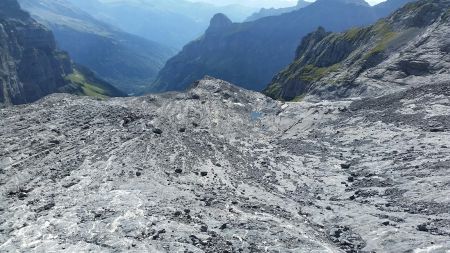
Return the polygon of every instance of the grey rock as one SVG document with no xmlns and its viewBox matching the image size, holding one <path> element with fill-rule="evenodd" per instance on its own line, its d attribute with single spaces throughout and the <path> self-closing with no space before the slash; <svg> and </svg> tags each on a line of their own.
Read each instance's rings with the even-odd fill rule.
<svg viewBox="0 0 450 253">
<path fill-rule="evenodd" d="M 409 4 L 371 26 L 360 28 L 355 28 L 342 33 L 327 33 L 321 28 L 304 38 L 298 49 L 295 61 L 276 76 L 265 92 L 272 97 L 287 100 L 300 99 L 318 101 L 322 99 L 330 100 L 356 96 L 380 96 L 394 91 L 403 89 L 407 86 L 433 82 L 450 82 L 450 58 L 445 49 L 450 45 L 450 21 L 449 17 L 450 3 L 445 0 L 421 0 Z"/>
<path fill-rule="evenodd" d="M 159 128 L 155 128 L 154 130 L 153 128 L 153 133 L 160 135 L 164 132 L 160 129 Z"/>
<path fill-rule="evenodd" d="M 439 147 L 450 146 L 449 132 L 429 132 L 430 123 L 450 130 L 450 86 L 446 83 L 433 83 L 410 87 L 384 96 L 333 101 L 285 103 L 273 100 L 259 93 L 244 90 L 220 80 L 207 78 L 197 83 L 188 93 L 171 93 L 133 98 L 115 98 L 101 100 L 64 94 L 53 94 L 30 105 L 9 107 L 0 110 L 0 252 L 128 252 L 362 252 L 409 252 L 424 250 L 449 250 L 450 208 L 448 197 L 450 181 L 450 150 Z M 180 127 L 191 126 L 192 122 L 198 122 L 199 128 L 189 128 L 189 134 L 179 134 Z M 164 135 L 154 135 L 152 126 L 164 126 Z M 131 115 L 137 116 L 124 127 L 121 121 Z M 347 170 L 339 166 L 346 160 L 353 164 Z M 252 112 L 262 112 L 258 120 L 251 119 Z M 192 91 L 208 103 L 191 98 Z M 345 187 L 348 176 L 358 179 Z M 56 146 L 49 142 L 61 138 L 65 138 Z M 199 177 L 201 171 L 208 171 L 208 177 Z M 174 173 L 175 168 L 187 172 L 182 174 Z M 349 108 L 341 113 L 337 108 Z"/>
</svg>

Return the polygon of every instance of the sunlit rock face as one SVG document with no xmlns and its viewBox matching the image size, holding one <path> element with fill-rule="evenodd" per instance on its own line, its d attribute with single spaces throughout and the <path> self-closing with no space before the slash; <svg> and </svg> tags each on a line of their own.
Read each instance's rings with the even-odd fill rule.
<svg viewBox="0 0 450 253">
<path fill-rule="evenodd" d="M 285 69 L 276 75 L 265 92 L 272 97 L 287 100 L 298 99 L 307 96 L 317 99 L 339 99 L 344 97 L 361 96 L 377 96 L 391 92 L 396 89 L 402 89 L 410 85 L 439 82 L 450 82 L 450 57 L 447 50 L 450 46 L 450 40 L 448 36 L 450 29 L 449 9 L 450 5 L 448 1 L 428 1 L 424 0 L 408 4 L 388 17 L 380 20 L 371 26 L 351 29 L 342 33 L 328 33 L 322 28 L 306 36 L 297 49 L 295 61 Z"/>
<path fill-rule="evenodd" d="M 66 67 L 70 64 L 69 58 L 64 53 L 56 51 L 56 46 L 51 32 L 31 19 L 28 14 L 22 11 L 19 7 L 16 1 L 2 1 L 2 5 L 9 8 L 0 14 L 0 56 L 2 60 L 0 67 L 3 73 L 0 84 L 2 93 L 0 97 L 0 103 L 7 104 L 18 104 L 34 101 L 56 90 L 60 87 L 65 85 L 63 75 L 65 71 L 72 71 Z"/>
<path fill-rule="evenodd" d="M 21 10 L 17 1 L 8 0 L 0 2 L 0 107 L 33 102 L 49 94 L 57 92 L 65 92 L 82 95 L 115 96 L 124 96 L 125 94 L 103 81 L 98 79 L 90 70 L 73 64 L 68 54 L 57 49 L 55 40 L 51 31 L 31 18 L 28 13 Z M 73 79 L 75 75 L 78 80 Z"/>
</svg>

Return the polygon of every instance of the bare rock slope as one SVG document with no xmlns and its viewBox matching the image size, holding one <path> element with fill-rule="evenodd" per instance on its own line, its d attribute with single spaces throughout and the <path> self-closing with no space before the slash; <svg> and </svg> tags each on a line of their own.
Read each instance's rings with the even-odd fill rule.
<svg viewBox="0 0 450 253">
<path fill-rule="evenodd" d="M 420 0 L 408 4 L 388 17 L 380 20 L 372 26 L 351 29 L 343 33 L 328 33 L 322 28 L 304 38 L 297 50 L 295 61 L 276 76 L 265 92 L 271 97 L 287 100 L 300 99 L 307 95 L 309 99 L 315 98 L 322 99 L 338 99 L 343 97 L 360 96 L 374 96 L 389 93 L 394 89 L 403 89 L 409 85 L 434 82 L 438 80 L 450 82 L 450 0 Z"/>
<path fill-rule="evenodd" d="M 256 92 L 246 91 L 219 80 L 206 78 L 185 93 L 173 93 L 134 98 L 115 98 L 104 101 L 62 94 L 52 95 L 33 104 L 0 109 L 0 252 L 327 252 L 447 252 L 450 248 L 450 87 L 447 82 L 416 86 L 381 97 L 314 103 L 281 103 Z"/>
</svg>

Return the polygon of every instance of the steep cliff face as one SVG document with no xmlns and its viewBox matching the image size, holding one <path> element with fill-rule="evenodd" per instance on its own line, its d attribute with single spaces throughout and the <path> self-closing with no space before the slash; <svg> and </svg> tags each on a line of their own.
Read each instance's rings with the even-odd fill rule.
<svg viewBox="0 0 450 253">
<path fill-rule="evenodd" d="M 226 80 L 245 88 L 259 91 L 264 89 L 276 73 L 280 71 L 292 61 L 297 47 L 302 37 L 315 30 L 320 24 L 330 31 L 343 31 L 349 28 L 374 23 L 380 16 L 377 7 L 370 7 L 365 1 L 329 0 L 321 0 L 295 11 L 277 16 L 267 17 L 251 22 L 228 24 L 215 33 L 206 33 L 200 38 L 190 43 L 176 56 L 169 60 L 159 74 L 153 87 L 154 91 L 181 90 L 187 87 L 193 82 L 207 75 Z M 391 4 L 388 8 L 394 8 L 395 4 Z"/>
<path fill-rule="evenodd" d="M 27 15 L 20 11 L 17 4 L 15 9 L 20 16 L 7 15 L 1 17 L 0 24 L 0 46 L 2 62 L 1 66 L 2 70 L 2 89 L 1 103 L 16 104 L 31 102 L 57 89 L 64 84 L 63 76 L 70 71 L 70 60 L 64 53 L 55 51 L 55 44 L 51 32 L 35 22 Z"/>
<path fill-rule="evenodd" d="M 20 104 L 32 102 L 46 95 L 63 90 L 71 91 L 75 89 L 72 83 L 67 81 L 66 77 L 73 73 L 75 68 L 72 63 L 69 57 L 66 53 L 56 50 L 56 45 L 52 33 L 41 25 L 37 23 L 25 12 L 21 10 L 17 2 L 9 0 L 1 2 L 0 24 L 0 104 L 8 105 L 13 104 Z M 105 94 L 114 95 L 122 95 L 122 93 L 108 85 Z"/>
<path fill-rule="evenodd" d="M 25 19 L 29 17 L 29 14 L 22 10 L 17 0 L 4 0 L 0 1 L 0 17 L 3 18 L 16 18 L 20 19 L 21 18 Z"/>
<path fill-rule="evenodd" d="M 148 85 L 154 81 L 157 74 L 167 60 L 176 52 L 161 44 L 127 33 L 113 26 L 104 23 L 78 8 L 66 0 L 19 0 L 22 7 L 41 23 L 53 31 L 59 48 L 68 52 L 73 60 L 89 68 L 103 79 L 129 94 L 141 94 Z"/>
<path fill-rule="evenodd" d="M 450 45 L 449 2 L 442 0 L 422 0 L 408 5 L 386 18 L 369 27 L 353 29 L 343 33 L 326 33 L 322 28 L 307 36 L 298 48 L 295 62 L 275 77 L 265 92 L 272 97 L 286 100 L 299 99 L 308 94 L 322 98 L 331 99 L 338 97 L 359 95 L 368 96 L 382 94 L 407 85 L 412 85 L 432 81 L 450 81 L 450 59 L 448 51 Z"/>
</svg>

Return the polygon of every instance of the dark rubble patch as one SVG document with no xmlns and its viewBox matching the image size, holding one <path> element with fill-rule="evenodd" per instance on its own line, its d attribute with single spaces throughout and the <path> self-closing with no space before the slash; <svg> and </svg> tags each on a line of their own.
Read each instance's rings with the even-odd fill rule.
<svg viewBox="0 0 450 253">
<path fill-rule="evenodd" d="M 433 235 L 446 236 L 450 237 L 450 220 L 446 219 L 436 219 L 420 224 L 415 228 L 419 231 L 426 232 L 427 232 Z"/>
<path fill-rule="evenodd" d="M 317 155 L 321 155 L 328 154 L 329 156 L 329 152 L 324 144 L 323 146 L 323 142 L 311 142 L 310 140 L 300 139 L 284 139 L 278 141 L 278 147 L 281 148 L 291 154 L 296 155 L 302 156 L 306 154 Z"/>
<path fill-rule="evenodd" d="M 387 198 L 388 203 L 384 206 L 379 209 L 386 211 L 401 211 L 412 214 L 434 215 L 443 214 L 447 214 L 450 209 L 450 203 L 443 203 L 427 201 L 414 201 L 413 199 L 404 197 L 403 194 L 408 190 L 401 190 L 394 188 L 390 188 L 385 191 L 384 198 Z"/>
<path fill-rule="evenodd" d="M 360 188 L 379 187 L 390 187 L 394 186 L 394 182 L 392 179 L 376 177 L 366 177 L 356 180 L 352 185 L 353 187 Z"/>
<path fill-rule="evenodd" d="M 413 214 L 435 215 L 440 214 L 448 214 L 450 209 L 450 203 L 446 203 L 430 202 L 420 201 L 416 202 L 409 199 L 401 199 L 399 205 L 403 207 L 406 212 Z"/>
<path fill-rule="evenodd" d="M 328 238 L 341 249 L 348 253 L 356 253 L 360 252 L 364 248 L 366 244 L 360 235 L 354 232 L 350 227 L 344 226 L 337 226 L 332 228 L 328 232 Z"/>
<path fill-rule="evenodd" d="M 248 202 L 240 205 L 240 208 L 244 211 L 251 213 L 257 212 L 270 214 L 274 216 L 290 220 L 293 216 L 291 213 L 283 209 L 282 207 L 278 206 L 274 206 L 258 203 L 252 203 Z"/>
<path fill-rule="evenodd" d="M 441 83 L 439 84 L 426 85 L 417 87 L 404 91 L 383 96 L 375 98 L 366 98 L 352 103 L 349 107 L 349 112 L 347 116 L 355 116 L 355 114 L 361 114 L 368 120 L 372 122 L 381 121 L 388 124 L 393 124 L 397 126 L 404 124 L 418 127 L 426 131 L 435 132 L 448 131 L 450 128 L 450 115 L 446 116 L 436 116 L 429 118 L 425 118 L 425 115 L 422 111 L 415 114 L 400 114 L 395 112 L 399 109 L 403 107 L 402 100 L 413 100 L 421 97 L 425 97 L 430 95 L 441 96 L 450 96 L 450 89 L 449 84 Z"/>
</svg>

